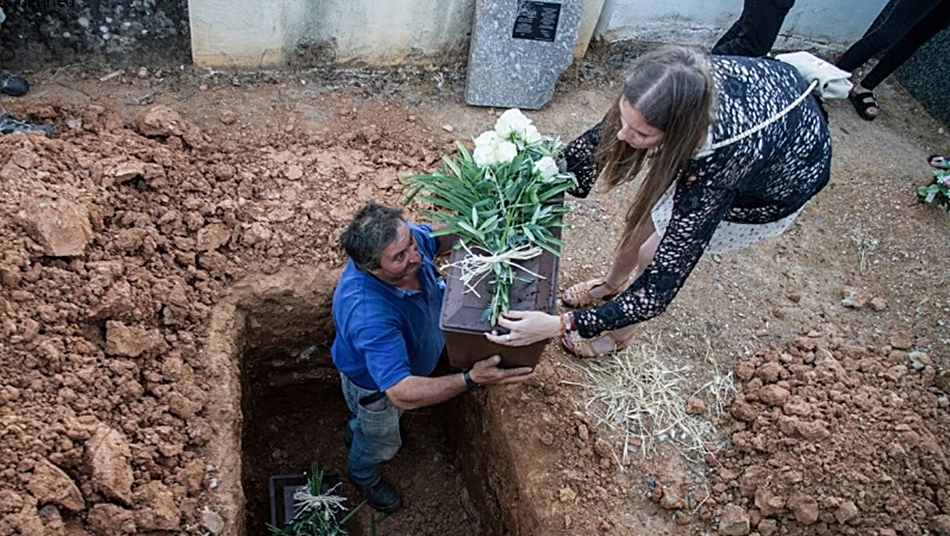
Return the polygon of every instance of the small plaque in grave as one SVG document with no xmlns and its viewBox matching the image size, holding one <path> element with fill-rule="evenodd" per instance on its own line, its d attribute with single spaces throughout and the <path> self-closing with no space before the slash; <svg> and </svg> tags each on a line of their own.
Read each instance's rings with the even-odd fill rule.
<svg viewBox="0 0 950 536">
<path fill-rule="evenodd" d="M 298 474 L 294 475 L 287 475 L 271 476 L 269 481 L 271 524 L 276 527 L 286 526 L 294 517 L 297 513 L 293 497 L 296 492 L 306 490 L 308 479 L 306 474 Z"/>
<path fill-rule="evenodd" d="M 551 42 L 555 41 L 558 21 L 560 16 L 561 4 L 549 2 L 542 2 L 526 0 L 520 0 L 518 6 L 518 11 L 511 38 Z"/>
</svg>

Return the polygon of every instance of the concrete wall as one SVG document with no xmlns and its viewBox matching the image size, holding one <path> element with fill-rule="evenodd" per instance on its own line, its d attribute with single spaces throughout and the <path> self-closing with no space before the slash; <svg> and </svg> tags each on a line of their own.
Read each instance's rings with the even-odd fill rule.
<svg viewBox="0 0 950 536">
<path fill-rule="evenodd" d="M 230 0 L 188 0 L 191 19 L 192 53 L 195 63 L 200 66 L 255 67 L 281 65 L 443 63 L 464 59 L 474 20 L 474 0 L 284 0 L 267 2 L 237 3 Z M 711 46 L 741 12 L 742 0 L 592 0 L 586 3 L 576 57 L 583 56 L 591 34 L 610 41 L 626 40 L 668 42 Z M 838 52 L 860 37 L 888 0 L 798 0 L 788 15 L 777 43 L 776 48 L 815 48 Z"/>
<path fill-rule="evenodd" d="M 597 33 L 607 41 L 632 40 L 712 46 L 722 34 L 738 17 L 742 9 L 743 0 L 665 0 L 661 2 L 654 0 L 607 0 L 597 27 Z M 888 0 L 798 0 L 787 15 L 775 48 L 813 48 L 840 51 L 862 36 Z"/>
<path fill-rule="evenodd" d="M 228 66 L 248 68 L 287 65 L 305 66 L 348 63 L 380 64 L 464 61 L 473 25 L 475 0 L 277 0 L 242 2 L 231 0 L 131 0 L 127 2 L 106 2 L 102 0 L 0 0 L 8 18 L 2 33 L 2 58 L 7 69 L 23 64 L 64 65 L 95 54 L 117 62 L 193 61 L 200 66 Z M 609 41 L 624 40 L 690 43 L 709 47 L 739 15 L 743 0 L 587 0 L 585 6 L 576 57 L 582 57 L 592 33 Z M 887 0 L 798 0 L 786 19 L 777 47 L 792 48 L 814 45 L 840 51 L 863 34 Z"/>
<path fill-rule="evenodd" d="M 193 58 L 196 65 L 215 67 L 257 67 L 283 65 L 363 64 L 438 63 L 464 59 L 474 18 L 474 2 L 470 0 L 441 0 L 437 2 L 422 0 L 290 0 L 241 4 L 228 0 L 189 0 Z"/>
</svg>

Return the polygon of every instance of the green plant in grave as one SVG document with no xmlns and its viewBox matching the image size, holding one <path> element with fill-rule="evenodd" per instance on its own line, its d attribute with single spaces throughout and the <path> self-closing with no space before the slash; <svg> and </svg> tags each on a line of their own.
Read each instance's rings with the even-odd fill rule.
<svg viewBox="0 0 950 536">
<path fill-rule="evenodd" d="M 563 243 L 552 234 L 552 229 L 563 226 L 563 216 L 569 209 L 563 204 L 563 193 L 577 184 L 572 173 L 561 172 L 555 159 L 563 146 L 558 140 L 540 135 L 529 119 L 516 109 L 510 109 L 500 116 L 493 130 L 486 131 L 474 139 L 474 150 L 469 152 L 463 144 L 457 143 L 458 153 L 453 157 L 444 156 L 439 168 L 432 173 L 409 176 L 406 180 L 411 188 L 407 204 L 417 197 L 435 207 L 426 211 L 426 218 L 446 226 L 433 235 L 457 234 L 461 239 L 460 244 L 469 254 L 459 265 L 467 291 L 476 292 L 475 287 L 488 276 L 491 299 L 483 317 L 495 325 L 500 314 L 509 309 L 511 287 L 515 280 L 539 276 L 525 269 L 519 262 L 529 259 L 546 250 L 557 256 Z"/>
<path fill-rule="evenodd" d="M 927 185 L 918 187 L 917 192 L 918 196 L 926 203 L 934 205 L 950 212 L 950 170 L 946 169 L 935 169 L 933 172 L 933 178 L 931 183 Z"/>
<path fill-rule="evenodd" d="M 345 497 L 333 494 L 339 484 L 325 493 L 322 492 L 323 478 L 323 473 L 316 462 L 311 462 L 306 488 L 294 493 L 295 508 L 300 510 L 286 526 L 280 528 L 267 524 L 270 534 L 277 536 L 349 536 L 350 534 L 345 527 L 346 523 L 358 512 L 365 502 L 359 505 L 344 517 L 338 520 L 336 515 L 346 510 L 343 504 Z"/>
</svg>

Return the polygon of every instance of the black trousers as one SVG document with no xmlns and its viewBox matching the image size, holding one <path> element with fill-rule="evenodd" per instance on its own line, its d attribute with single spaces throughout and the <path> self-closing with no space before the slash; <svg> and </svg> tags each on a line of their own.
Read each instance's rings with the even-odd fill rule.
<svg viewBox="0 0 950 536">
<path fill-rule="evenodd" d="M 851 73 L 881 51 L 885 53 L 880 60 L 859 84 L 872 91 L 887 77 L 936 34 L 950 25 L 950 0 L 899 0 L 893 7 L 886 19 L 856 42 L 838 59 L 836 66 Z"/>
<path fill-rule="evenodd" d="M 739 18 L 712 48 L 711 53 L 715 55 L 726 55 L 756 57 L 762 57 L 769 53 L 787 14 L 794 4 L 794 0 L 744 0 L 742 13 Z"/>
</svg>

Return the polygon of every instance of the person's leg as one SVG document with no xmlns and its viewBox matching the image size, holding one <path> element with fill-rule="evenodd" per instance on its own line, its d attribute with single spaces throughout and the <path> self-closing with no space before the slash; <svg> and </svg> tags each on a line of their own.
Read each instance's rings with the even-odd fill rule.
<svg viewBox="0 0 950 536">
<path fill-rule="evenodd" d="M 741 32 L 743 25 L 743 16 L 741 13 L 740 16 L 720 39 L 716 43 L 712 48 L 710 52 L 713 55 L 736 55 L 731 53 L 734 50 L 735 42 Z"/>
<path fill-rule="evenodd" d="M 379 464 L 393 458 L 401 446 L 399 427 L 400 411 L 393 407 L 385 394 L 366 390 L 354 384 L 341 374 L 344 397 L 351 412 L 356 417 L 347 424 L 352 432 L 352 442 L 347 460 L 348 477 L 356 485 L 372 507 L 387 513 L 397 510 L 401 505 L 401 500 L 398 494 L 381 476 Z"/>
<path fill-rule="evenodd" d="M 938 33 L 950 25 L 950 0 L 944 0 L 938 5 L 933 7 L 903 38 L 893 45 L 868 74 L 864 78 L 859 85 L 869 91 L 873 91 L 882 81 L 905 62 L 922 46 Z"/>
<path fill-rule="evenodd" d="M 885 20 L 876 28 L 869 32 L 849 47 L 836 63 L 837 67 L 850 73 L 868 61 L 871 57 L 891 47 L 906 35 L 909 30 L 921 20 L 936 6 L 940 4 L 942 0 L 898 0 Z"/>
<path fill-rule="evenodd" d="M 618 251 L 606 279 L 607 284 L 616 287 L 621 285 L 630 279 L 632 273 L 635 280 L 647 265 L 643 263 L 642 254 L 644 246 L 657 234 L 652 219 L 648 218 L 638 231 L 636 237 L 627 245 Z"/>
<path fill-rule="evenodd" d="M 565 339 L 564 343 L 568 350 L 581 357 L 596 357 L 626 348 L 634 334 L 638 326 L 634 324 L 607 332 L 600 336 L 589 339 Z M 661 237 L 656 231 L 651 220 L 642 232 L 649 235 L 640 242 L 637 255 L 628 255 L 632 258 L 637 258 L 637 264 L 625 273 L 629 274 L 634 268 L 636 271 L 635 280 L 653 260 Z"/>
<path fill-rule="evenodd" d="M 939 5 L 933 6 L 929 12 L 922 14 L 923 18 L 915 25 L 907 31 L 905 35 L 890 47 L 882 58 L 868 74 L 858 83 L 854 87 L 848 97 L 859 116 L 868 121 L 875 119 L 880 114 L 880 106 L 873 92 L 881 82 L 908 59 L 925 43 L 940 31 L 950 25 L 950 0 L 941 0 Z"/>
<path fill-rule="evenodd" d="M 619 247 L 607 276 L 602 279 L 600 278 L 575 284 L 566 290 L 562 298 L 565 304 L 570 307 L 584 307 L 601 300 L 607 300 L 625 289 L 631 275 L 638 268 L 638 254 L 644 242 L 648 240 L 655 231 L 652 220 L 648 220 L 635 238 L 627 244 L 622 243 Z M 643 269 L 639 269 L 634 277 L 638 276 Z"/>
<path fill-rule="evenodd" d="M 771 49 L 788 12 L 794 4 L 794 0 L 745 0 L 740 18 L 713 49 L 711 54 L 759 57 L 767 55 Z"/>
</svg>

